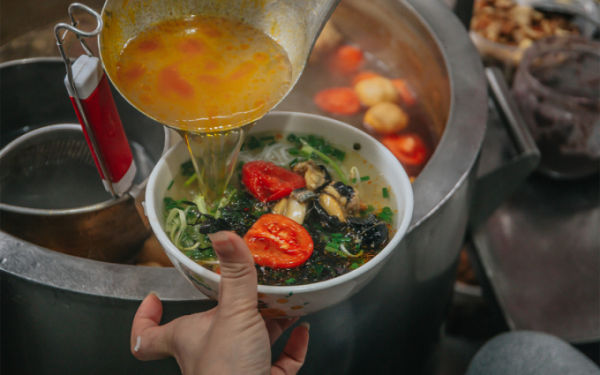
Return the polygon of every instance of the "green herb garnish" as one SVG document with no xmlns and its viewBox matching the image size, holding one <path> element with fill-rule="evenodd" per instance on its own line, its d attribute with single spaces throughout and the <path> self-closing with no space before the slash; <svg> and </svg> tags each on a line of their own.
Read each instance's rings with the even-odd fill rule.
<svg viewBox="0 0 600 375">
<path fill-rule="evenodd" d="M 381 210 L 381 212 L 380 213 L 376 215 L 379 219 L 389 224 L 391 224 L 393 219 L 393 212 L 390 207 L 386 206 Z"/>
<path fill-rule="evenodd" d="M 308 158 L 315 159 L 319 159 L 332 168 L 333 168 L 336 173 L 342 182 L 347 185 L 350 184 L 347 177 L 338 164 L 329 157 L 322 152 L 310 146 L 307 142 L 302 139 L 302 147 L 299 152 L 304 156 Z"/>
<path fill-rule="evenodd" d="M 291 143 L 293 143 L 300 147 L 305 143 L 324 154 L 335 158 L 341 161 L 345 160 L 345 152 L 335 147 L 330 144 L 322 137 L 317 136 L 313 135 L 302 136 L 298 136 L 292 133 L 287 136 L 287 140 Z"/>
<path fill-rule="evenodd" d="M 188 160 L 180 165 L 180 167 L 181 175 L 185 177 L 190 177 L 195 174 L 195 170 L 193 164 L 191 160 Z"/>
<path fill-rule="evenodd" d="M 320 276 L 324 268 L 325 267 L 321 264 L 314 264 L 313 266 L 313 270 L 317 277 Z"/>
<path fill-rule="evenodd" d="M 195 173 L 184 182 L 184 186 L 188 186 L 192 183 L 197 179 L 197 175 Z"/>
</svg>

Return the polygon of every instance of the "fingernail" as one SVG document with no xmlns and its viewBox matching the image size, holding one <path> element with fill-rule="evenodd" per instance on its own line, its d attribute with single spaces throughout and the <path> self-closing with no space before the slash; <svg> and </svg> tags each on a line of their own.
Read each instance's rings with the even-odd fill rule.
<svg viewBox="0 0 600 375">
<path fill-rule="evenodd" d="M 147 297 L 151 295 L 153 295 L 160 299 L 158 293 L 154 291 L 150 291 L 148 295 L 147 296 Z"/>
<path fill-rule="evenodd" d="M 140 348 L 141 344 L 141 336 L 137 336 L 136 341 L 136 343 L 134 347 L 134 348 L 135 353 L 136 351 L 137 353 Z"/>
<path fill-rule="evenodd" d="M 301 322 L 299 325 L 305 327 L 307 330 L 308 332 L 310 329 L 310 323 L 306 321 Z"/>
<path fill-rule="evenodd" d="M 208 234 L 208 236 L 213 245 L 214 250 L 220 255 L 224 255 L 227 256 L 230 252 L 234 251 L 232 244 L 230 240 L 227 232 L 222 231 L 217 233 Z"/>
</svg>

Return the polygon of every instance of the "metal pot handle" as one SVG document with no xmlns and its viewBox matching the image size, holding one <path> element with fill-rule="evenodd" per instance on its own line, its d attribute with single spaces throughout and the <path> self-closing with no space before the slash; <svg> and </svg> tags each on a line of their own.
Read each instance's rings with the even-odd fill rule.
<svg viewBox="0 0 600 375">
<path fill-rule="evenodd" d="M 489 123 L 480 157 L 474 196 L 470 214 L 470 227 L 473 231 L 486 220 L 500 204 L 514 192 L 536 168 L 540 160 L 540 153 L 513 98 L 510 93 L 505 79 L 498 67 L 486 68 L 485 72 L 494 106 L 498 113 L 501 121 L 496 121 L 504 124 L 506 131 L 501 136 L 502 128 L 494 127 L 494 122 Z M 506 133 L 510 142 L 506 142 Z"/>
</svg>

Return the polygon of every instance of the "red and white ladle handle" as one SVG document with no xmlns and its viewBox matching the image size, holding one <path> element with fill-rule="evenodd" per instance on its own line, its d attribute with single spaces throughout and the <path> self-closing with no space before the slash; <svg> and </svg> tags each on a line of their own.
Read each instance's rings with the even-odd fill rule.
<svg viewBox="0 0 600 375">
<path fill-rule="evenodd" d="M 67 73 L 64 80 L 65 85 L 69 94 L 101 178 L 106 189 L 115 197 L 119 197 L 130 191 L 136 172 L 136 168 L 131 150 L 113 98 L 109 84 L 99 58 L 95 57 L 85 42 L 83 38 L 94 37 L 98 35 L 102 29 L 103 24 L 101 16 L 86 5 L 78 3 L 72 3 L 68 8 L 71 24 L 59 23 L 54 28 L 58 48 L 64 61 Z M 64 38 L 69 31 L 75 34 L 82 46 L 86 54 L 79 56 L 72 65 L 63 46 Z M 85 31 L 78 28 L 78 24 L 74 16 L 76 10 L 84 11 L 96 18 L 97 22 L 96 28 L 91 31 Z"/>
<path fill-rule="evenodd" d="M 99 59 L 92 56 L 82 55 L 72 64 L 73 82 L 74 90 L 66 75 L 65 84 L 86 138 L 89 147 L 93 154 L 94 160 L 106 189 L 110 192 L 110 184 L 116 196 L 121 196 L 129 190 L 135 177 L 136 169 L 131 150 L 111 92 L 110 86 Z M 99 150 L 95 150 L 89 132 L 93 134 Z M 107 170 L 105 174 L 100 165 L 100 156 L 104 161 Z M 80 100 L 81 108 L 77 105 L 76 98 Z M 85 113 L 85 118 L 81 115 L 81 110 Z M 86 119 L 90 128 L 84 124 Z"/>
</svg>

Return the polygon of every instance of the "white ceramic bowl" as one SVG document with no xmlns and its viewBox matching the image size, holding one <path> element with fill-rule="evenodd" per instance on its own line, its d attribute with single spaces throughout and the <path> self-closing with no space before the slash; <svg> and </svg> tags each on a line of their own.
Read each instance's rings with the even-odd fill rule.
<svg viewBox="0 0 600 375">
<path fill-rule="evenodd" d="M 381 143 L 358 129 L 341 122 L 321 116 L 310 114 L 283 112 L 273 112 L 261 119 L 250 132 L 271 131 L 317 134 L 323 137 L 332 143 L 349 151 L 356 142 L 361 144 L 360 152 L 361 156 L 382 172 L 385 182 L 390 188 L 390 206 L 395 213 L 393 227 L 395 232 L 386 247 L 370 261 L 350 272 L 335 278 L 307 285 L 289 286 L 274 286 L 258 285 L 259 306 L 264 316 L 285 317 L 306 315 L 343 301 L 362 288 L 375 276 L 386 260 L 399 245 L 407 229 L 412 216 L 413 206 L 413 196 L 410 181 L 402 166 L 397 160 Z M 178 171 L 181 164 L 190 158 L 184 143 L 180 142 L 169 150 L 159 161 L 152 172 L 146 190 L 145 207 L 152 229 L 175 267 L 198 289 L 207 296 L 216 299 L 218 295 L 220 276 L 192 261 L 173 245 L 163 229 L 164 221 L 164 212 L 163 199 L 168 186 Z"/>
</svg>

